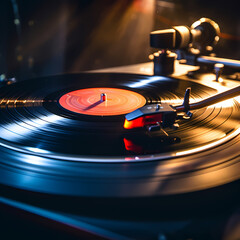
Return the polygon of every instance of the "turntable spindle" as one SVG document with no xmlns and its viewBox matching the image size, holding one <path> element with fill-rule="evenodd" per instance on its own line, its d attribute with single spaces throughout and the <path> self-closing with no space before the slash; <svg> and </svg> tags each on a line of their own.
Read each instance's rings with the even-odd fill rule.
<svg viewBox="0 0 240 240">
<path fill-rule="evenodd" d="M 101 93 L 100 98 L 101 96 L 100 101 L 102 102 L 107 100 L 107 94 L 105 93 Z"/>
</svg>

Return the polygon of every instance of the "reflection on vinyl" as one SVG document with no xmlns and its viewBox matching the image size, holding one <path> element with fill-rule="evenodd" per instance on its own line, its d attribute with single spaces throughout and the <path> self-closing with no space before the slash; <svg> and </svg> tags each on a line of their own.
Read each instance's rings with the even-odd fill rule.
<svg viewBox="0 0 240 240">
<path fill-rule="evenodd" d="M 198 101 L 214 94 L 216 90 L 196 82 L 165 77 L 107 73 L 84 73 L 41 78 L 17 83 L 6 87 L 0 97 L 1 104 L 0 119 L 0 142 L 3 154 L 1 163 L 9 165 L 8 169 L 3 168 L 1 182 L 21 188 L 52 193 L 91 196 L 151 196 L 192 191 L 219 185 L 238 177 L 235 166 L 231 165 L 234 170 L 230 177 L 220 178 L 218 174 L 228 175 L 230 166 L 221 168 L 220 166 L 228 161 L 237 161 L 236 150 L 239 146 L 239 103 L 232 99 L 229 104 L 222 103 L 193 111 L 193 116 L 191 120 L 184 118 L 178 119 L 179 129 L 168 128 L 150 133 L 144 129 L 134 129 L 128 130 L 123 127 L 126 114 L 142 106 L 154 103 L 182 104 L 185 89 L 191 87 L 192 91 L 190 102 Z M 223 172 L 216 174 L 215 170 L 220 168 Z M 28 178 L 28 185 L 23 179 Z M 213 181 L 208 181 L 210 176 Z M 127 187 L 121 188 L 127 183 Z M 100 187 L 101 191 L 96 190 Z"/>
<path fill-rule="evenodd" d="M 183 120 L 179 121 L 180 128 L 178 130 L 166 129 L 170 137 L 177 137 L 180 141 L 175 144 L 170 144 L 165 142 L 166 137 L 162 131 L 149 134 L 139 130 L 129 132 L 123 129 L 124 115 L 146 104 L 159 102 L 181 103 L 186 87 L 192 87 L 192 101 L 204 98 L 212 94 L 215 90 L 196 83 L 161 77 L 154 77 L 106 74 L 81 74 L 62 77 L 52 77 L 29 81 L 13 86 L 9 86 L 5 95 L 1 96 L 1 114 L 0 118 L 1 138 L 13 144 L 24 146 L 28 149 L 38 149 L 58 153 L 85 156 L 93 155 L 100 156 L 129 156 L 137 154 L 166 153 L 184 150 L 201 146 L 223 138 L 234 130 L 234 122 L 238 115 L 236 110 L 240 106 L 236 105 L 228 107 L 212 107 L 195 111 L 191 121 Z M 101 102 L 101 93 L 106 94 L 107 100 Z M 99 88 L 90 88 L 94 86 Z"/>
</svg>

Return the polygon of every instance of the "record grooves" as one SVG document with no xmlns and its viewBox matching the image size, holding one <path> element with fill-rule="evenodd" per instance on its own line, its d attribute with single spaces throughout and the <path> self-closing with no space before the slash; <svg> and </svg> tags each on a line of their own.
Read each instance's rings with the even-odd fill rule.
<svg viewBox="0 0 240 240">
<path fill-rule="evenodd" d="M 33 29 L 44 28 L 38 14 L 30 14 L 30 21 L 22 15 L 24 8 L 17 8 L 21 1 L 11 1 L 4 9 L 13 13 L 15 29 L 19 36 L 13 40 L 15 47 L 3 63 L 0 78 L 0 179 L 1 237 L 9 239 L 34 239 L 114 239 L 118 240 L 143 239 L 181 240 L 194 239 L 229 240 L 240 235 L 240 173 L 240 74 L 240 61 L 219 56 L 213 49 L 218 41 L 229 40 L 229 34 L 221 33 L 218 24 L 210 18 L 201 18 L 188 27 L 184 25 L 150 32 L 150 47 L 157 51 L 149 55 L 150 62 L 93 70 L 87 72 L 40 77 L 27 80 L 25 75 L 45 74 L 49 71 L 68 72 L 90 59 L 92 69 L 103 60 L 105 66 L 121 61 L 113 42 L 109 41 L 109 20 L 118 11 L 118 17 L 112 21 L 114 33 L 121 41 L 128 36 L 130 41 L 125 41 L 128 47 L 141 47 L 128 60 L 133 62 L 145 43 L 137 39 L 147 28 L 166 24 L 164 17 L 164 8 L 179 12 L 179 4 L 157 1 L 136 1 L 110 9 L 109 16 L 105 10 L 98 17 L 104 17 L 100 25 L 105 32 L 93 31 L 80 45 L 85 48 L 78 52 L 77 45 L 68 57 L 67 51 L 71 50 L 78 37 L 73 31 L 80 21 L 71 14 L 86 16 L 86 9 L 91 9 L 91 24 L 97 14 L 93 11 L 95 4 L 70 6 L 65 0 L 51 16 L 51 22 L 41 40 L 28 41 L 28 35 L 40 35 Z M 48 58 L 38 52 L 46 47 L 55 57 Z M 93 51 L 104 45 L 104 40 L 114 51 Z M 124 20 L 130 19 L 134 25 L 120 20 L 120 29 L 114 22 L 122 14 Z M 153 24 L 154 11 L 163 15 Z M 85 26 L 78 31 L 80 39 L 84 37 Z M 5 40 L 11 40 L 11 29 Z M 144 22 L 140 32 L 135 30 Z M 133 27 L 132 31 L 127 30 L 128 25 Z M 13 61 L 11 70 L 8 60 Z M 108 63 L 107 55 L 113 59 Z M 75 62 L 67 63 L 72 57 Z M 144 16 L 146 21 L 138 21 Z M 44 66 L 49 59 L 51 64 Z M 0 52 L 0 58 L 6 56 Z M 124 52 L 125 58 L 130 53 Z M 96 54 L 92 60 L 91 53 Z"/>
<path fill-rule="evenodd" d="M 128 74 L 100 73 L 84 73 L 41 78 L 22 82 L 7 86 L 0 96 L 1 100 L 0 124 L 2 157 L 1 162 L 1 183 L 23 189 L 64 195 L 104 197 L 140 197 L 165 195 L 195 191 L 220 185 L 238 178 L 237 167 L 239 163 L 238 149 L 239 145 L 239 102 L 232 100 L 229 105 L 219 104 L 195 111 L 191 122 L 185 119 L 179 120 L 180 128 L 176 130 L 170 129 L 166 130 L 173 141 L 164 137 L 162 132 L 148 133 L 139 130 L 129 131 L 123 128 L 124 114 L 109 116 L 80 114 L 63 108 L 58 101 L 64 94 L 81 89 L 102 88 L 122 89 L 140 94 L 146 99 L 146 104 L 161 102 L 167 102 L 173 104 L 182 102 L 184 91 L 188 86 L 192 88 L 191 101 L 197 101 L 213 94 L 216 90 L 198 83 L 187 80 L 182 80 L 166 77 L 156 77 Z M 129 141 L 134 143 L 134 148 L 128 145 Z"/>
</svg>

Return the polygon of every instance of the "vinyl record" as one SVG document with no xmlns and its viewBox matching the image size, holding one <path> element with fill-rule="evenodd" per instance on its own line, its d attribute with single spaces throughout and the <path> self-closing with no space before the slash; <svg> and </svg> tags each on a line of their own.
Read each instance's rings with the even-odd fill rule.
<svg viewBox="0 0 240 240">
<path fill-rule="evenodd" d="M 126 74 L 102 73 L 83 73 L 39 78 L 21 82 L 2 88 L 0 99 L 0 143 L 3 152 L 1 162 L 5 167 L 1 169 L 1 183 L 33 191 L 38 191 L 59 194 L 87 196 L 122 196 L 126 197 L 141 196 L 153 196 L 193 191 L 211 187 L 231 181 L 238 176 L 234 174 L 225 178 L 218 178 L 214 171 L 229 160 L 238 161 L 235 157 L 236 149 L 239 145 L 238 133 L 239 121 L 239 102 L 232 100 L 228 105 L 220 104 L 194 111 L 191 120 L 182 118 L 178 121 L 180 129 L 165 129 L 169 136 L 165 135 L 163 131 L 149 133 L 142 129 L 130 131 L 123 127 L 125 114 L 147 104 L 165 102 L 174 105 L 182 104 L 185 88 L 192 87 L 191 102 L 197 101 L 215 93 L 214 89 L 195 82 L 166 77 L 146 76 Z M 208 174 L 215 176 L 210 182 Z M 225 174 L 229 174 L 228 169 L 224 168 Z M 224 151 L 228 152 L 226 160 Z"/>
<path fill-rule="evenodd" d="M 165 144 L 160 140 L 165 134 L 160 131 L 150 136 L 138 130 L 134 132 L 126 131 L 123 127 L 126 114 L 146 104 L 161 102 L 168 102 L 172 104 L 181 104 L 186 87 L 191 87 L 193 100 L 201 99 L 212 94 L 215 90 L 196 83 L 161 77 L 151 77 L 131 75 L 97 74 L 82 74 L 45 78 L 22 82 L 8 87 L 3 92 L 7 94 L 1 96 L 1 109 L 0 122 L 2 139 L 12 144 L 37 151 L 48 151 L 52 153 L 68 154 L 82 156 L 113 157 L 152 153 L 166 153 L 178 149 L 184 150 L 200 146 L 219 139 L 231 130 L 231 124 L 220 124 L 228 119 L 232 109 L 213 108 L 196 111 L 191 121 L 181 121 L 179 130 L 168 129 L 169 136 L 176 136 L 182 141 L 176 144 Z M 107 101 L 100 103 L 101 92 L 105 92 L 107 96 Z M 155 147 L 151 149 L 147 145 L 148 141 Z M 125 146 L 132 141 L 133 147 Z"/>
</svg>

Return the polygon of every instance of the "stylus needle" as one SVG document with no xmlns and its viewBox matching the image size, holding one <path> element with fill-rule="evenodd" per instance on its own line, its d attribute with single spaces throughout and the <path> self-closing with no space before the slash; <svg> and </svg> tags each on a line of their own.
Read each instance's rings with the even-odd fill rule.
<svg viewBox="0 0 240 240">
<path fill-rule="evenodd" d="M 221 93 L 215 95 L 195 103 L 189 104 L 189 100 L 191 89 L 187 88 L 185 93 L 184 100 L 182 105 L 173 106 L 167 103 L 155 104 L 146 105 L 130 113 L 125 116 L 124 128 L 129 129 L 147 127 L 149 131 L 159 130 L 161 126 L 162 128 L 167 127 L 177 127 L 175 122 L 177 118 L 177 113 L 184 112 L 190 117 L 192 116 L 191 110 L 198 109 L 220 102 L 234 97 L 240 95 L 240 86 L 236 87 Z"/>
</svg>

